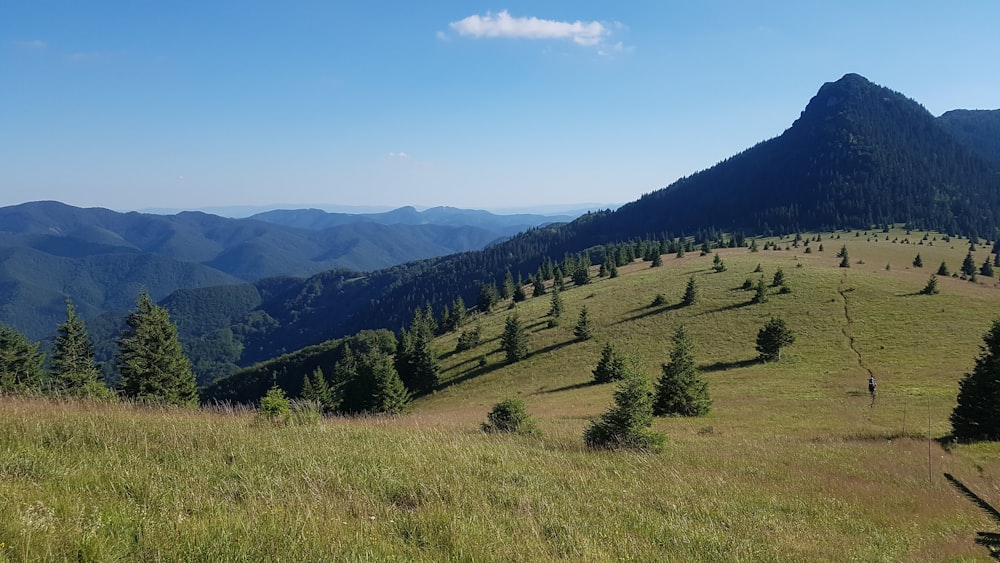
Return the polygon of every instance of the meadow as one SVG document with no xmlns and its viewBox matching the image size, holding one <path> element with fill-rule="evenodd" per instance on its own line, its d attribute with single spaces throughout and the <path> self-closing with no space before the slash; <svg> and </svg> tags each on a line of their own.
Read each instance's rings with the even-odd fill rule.
<svg viewBox="0 0 1000 563">
<path fill-rule="evenodd" d="M 1000 312 L 997 279 L 980 276 L 976 282 L 940 276 L 937 296 L 919 293 L 942 260 L 957 272 L 970 241 L 896 230 L 828 234 L 807 246 L 776 238 L 779 250 L 720 249 L 727 270 L 712 271 L 712 254 L 666 255 L 659 269 L 641 261 L 622 268 L 616 279 L 599 278 L 561 293 L 565 306 L 557 327 L 548 326 L 549 296 L 538 297 L 480 318 L 484 343 L 471 350 L 455 353 L 456 333 L 435 341 L 445 388 L 415 401 L 407 415 L 383 418 L 332 418 L 313 426 L 274 425 L 247 411 L 163 409 L 0 397 L 0 561 L 66 560 L 501 561 L 550 560 L 729 561 L 867 561 L 990 560 L 990 550 L 976 542 L 979 533 L 1000 532 L 1000 525 L 943 478 L 949 472 L 994 506 L 1000 504 L 1000 445 L 957 445 L 946 440 L 960 376 L 972 367 L 984 333 Z M 586 424 L 609 406 L 614 384 L 593 385 L 591 374 L 605 342 L 611 342 L 653 381 L 670 352 L 670 338 L 678 324 L 686 326 L 714 403 L 707 417 L 657 419 L 654 427 L 669 437 L 663 454 L 587 450 L 581 437 Z M 509 396 L 521 397 L 541 430 L 537 436 L 483 434 L 478 426 L 494 403 Z M 755 333 L 773 315 L 784 319 L 797 336 L 777 363 L 756 363 Z M 529 357 L 507 366 L 498 345 L 505 318 L 515 311 L 530 333 Z M 745 280 L 770 279 L 780 267 L 792 292 L 783 295 L 772 289 L 766 304 L 748 304 L 753 292 L 741 288 Z M 594 339 L 578 343 L 572 335 L 578 312 L 586 305 L 594 326 Z M 677 304 L 691 275 L 698 285 L 698 303 L 684 308 Z M 872 405 L 865 387 L 870 373 L 879 381 L 879 397 Z M 840 268 L 836 253 L 844 244 L 852 267 Z M 988 256 L 989 246 L 974 251 L 977 266 Z M 650 306 L 657 293 L 667 297 L 666 306 Z M 925 267 L 911 265 L 919 252 Z"/>
</svg>

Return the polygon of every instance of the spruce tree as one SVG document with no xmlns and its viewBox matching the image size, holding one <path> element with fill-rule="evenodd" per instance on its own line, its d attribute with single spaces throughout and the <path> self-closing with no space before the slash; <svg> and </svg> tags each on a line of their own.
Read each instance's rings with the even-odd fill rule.
<svg viewBox="0 0 1000 563">
<path fill-rule="evenodd" d="M 512 297 L 514 289 L 514 282 L 512 274 L 509 268 L 505 270 L 504 280 L 500 292 L 500 299 L 507 299 Z"/>
<path fill-rule="evenodd" d="M 976 266 L 971 251 L 966 256 L 961 267 L 961 271 L 963 275 L 968 276 L 974 276 L 976 272 Z"/>
<path fill-rule="evenodd" d="M 358 376 L 362 378 L 371 379 L 372 395 L 365 411 L 376 414 L 398 414 L 404 411 L 409 401 L 410 396 L 404 384 L 396 370 L 390 357 L 379 349 L 375 348 L 362 356 L 358 366 Z"/>
<path fill-rule="evenodd" d="M 926 295 L 933 295 L 939 293 L 939 290 L 937 286 L 937 279 L 936 275 L 932 275 L 925 286 L 920 292 L 921 294 Z"/>
<path fill-rule="evenodd" d="M 622 379 L 624 377 L 626 368 L 624 358 L 617 354 L 610 342 L 605 344 L 599 361 L 593 373 L 595 383 L 605 383 Z"/>
<path fill-rule="evenodd" d="M 541 268 L 535 276 L 532 283 L 533 288 L 532 293 L 533 297 L 539 297 L 545 294 L 546 292 L 544 281 L 542 278 Z"/>
<path fill-rule="evenodd" d="M 56 391 L 79 397 L 108 398 L 114 396 L 104 383 L 94 357 L 93 347 L 83 322 L 76 313 L 72 301 L 66 300 L 66 320 L 58 326 L 55 340 L 52 364 L 53 385 Z"/>
<path fill-rule="evenodd" d="M 773 317 L 759 330 L 756 342 L 756 349 L 759 355 L 760 361 L 775 361 L 780 360 L 781 348 L 794 343 L 795 339 L 794 333 L 788 328 L 782 319 Z"/>
<path fill-rule="evenodd" d="M 662 256 L 657 251 L 652 257 L 651 263 L 651 267 L 661 267 L 663 264 Z"/>
<path fill-rule="evenodd" d="M 686 286 L 685 292 L 682 299 L 682 305 L 687 306 L 695 304 L 697 300 L 697 285 L 694 276 L 690 276 Z"/>
<path fill-rule="evenodd" d="M 37 392 L 41 390 L 44 382 L 44 373 L 42 369 L 44 358 L 43 354 L 38 351 L 38 344 L 33 344 L 22 334 L 12 327 L 0 324 L 0 392 L 7 393 L 14 393 Z"/>
<path fill-rule="evenodd" d="M 716 253 L 713 260 L 713 270 L 718 273 L 720 273 L 726 270 L 726 266 L 718 253 Z"/>
<path fill-rule="evenodd" d="M 984 336 L 984 345 L 971 373 L 966 373 L 960 382 L 957 403 L 950 417 L 954 436 L 961 440 L 984 440 L 995 441 L 1000 440 L 1000 320 L 994 320 L 991 327 Z"/>
<path fill-rule="evenodd" d="M 559 289 L 553 289 L 550 300 L 550 308 L 548 314 L 551 317 L 556 318 L 560 317 L 563 309 L 563 305 Z"/>
<path fill-rule="evenodd" d="M 987 256 L 980 268 L 980 274 L 987 277 L 994 277 L 994 269 L 992 264 L 988 256 Z"/>
<path fill-rule="evenodd" d="M 850 268 L 850 263 L 848 253 L 846 246 L 847 245 L 843 245 L 840 251 L 838 252 L 837 256 L 841 258 L 841 262 L 839 263 L 839 267 L 844 268 Z"/>
<path fill-rule="evenodd" d="M 768 299 L 766 286 L 763 278 L 759 278 L 758 282 L 755 287 L 755 293 L 750 302 L 754 304 L 759 304 L 767 302 Z"/>
<path fill-rule="evenodd" d="M 944 276 L 949 276 L 950 274 L 945 261 L 942 261 L 942 262 L 937 271 L 937 275 Z"/>
<path fill-rule="evenodd" d="M 513 293 L 512 297 L 514 302 L 522 302 L 526 300 L 527 296 L 524 290 L 523 281 L 519 273 L 517 282 L 514 287 Z"/>
<path fill-rule="evenodd" d="M 785 274 L 780 267 L 774 274 L 772 282 L 772 287 L 779 287 L 785 283 Z"/>
<path fill-rule="evenodd" d="M 707 383 L 699 377 L 693 358 L 693 345 L 682 324 L 677 329 L 673 337 L 673 348 L 670 354 L 670 361 L 662 366 L 663 372 L 656 385 L 653 403 L 653 413 L 658 416 L 672 415 L 689 416 L 698 416 L 707 414 L 711 407 L 711 400 L 708 394 Z"/>
<path fill-rule="evenodd" d="M 584 442 L 588 447 L 598 449 L 628 449 L 652 452 L 662 451 L 666 439 L 664 435 L 650 430 L 653 419 L 651 399 L 648 383 L 645 377 L 635 369 L 628 369 L 625 376 L 618 386 L 614 394 L 614 405 L 597 420 L 592 421 L 584 434 Z"/>
<path fill-rule="evenodd" d="M 118 339 L 119 353 L 116 359 L 125 395 L 132 398 L 177 405 L 197 405 L 198 393 L 195 378 L 188 359 L 184 354 L 178 339 L 176 327 L 170 320 L 167 310 L 154 304 L 148 292 L 142 291 L 136 303 L 136 309 L 126 317 L 126 328 Z"/>
<path fill-rule="evenodd" d="M 505 352 L 508 363 L 513 363 L 521 360 L 528 356 L 528 338 L 525 330 L 519 320 L 518 316 L 515 314 L 507 317 L 504 331 L 501 337 L 501 349 Z"/>
<path fill-rule="evenodd" d="M 586 306 L 581 308 L 577 324 L 574 328 L 574 334 L 577 339 L 581 341 L 588 340 L 592 337 L 592 328 L 590 323 L 588 311 Z"/>
<path fill-rule="evenodd" d="M 914 267 L 921 268 L 923 267 L 923 262 L 920 254 L 918 253 L 913 260 L 912 264 Z"/>
<path fill-rule="evenodd" d="M 435 357 L 430 347 L 430 343 L 434 337 L 426 315 L 421 315 L 419 308 L 415 313 L 409 330 L 401 329 L 400 334 L 400 342 L 396 352 L 395 363 L 396 371 L 408 389 L 415 394 L 422 394 L 432 391 L 437 385 L 439 381 L 438 368 Z"/>
</svg>

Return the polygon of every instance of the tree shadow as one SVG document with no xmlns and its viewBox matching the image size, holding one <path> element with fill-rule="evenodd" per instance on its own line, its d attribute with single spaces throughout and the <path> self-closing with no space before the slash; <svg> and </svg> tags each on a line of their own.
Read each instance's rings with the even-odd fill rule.
<svg viewBox="0 0 1000 563">
<path fill-rule="evenodd" d="M 755 304 L 752 300 L 744 302 L 728 305 L 720 308 L 700 313 L 700 315 L 703 315 L 728 311 L 735 310 L 751 306 Z"/>
<path fill-rule="evenodd" d="M 664 306 L 660 306 L 653 308 L 649 307 L 633 310 L 636 311 L 644 311 L 644 312 L 622 319 L 614 323 L 615 325 L 638 320 L 644 318 L 679 309 L 684 307 L 683 303 L 678 303 Z"/>
<path fill-rule="evenodd" d="M 761 363 L 763 363 L 758 357 L 748 359 L 729 362 L 716 362 L 697 367 L 700 372 L 712 372 L 727 371 L 731 369 L 737 369 L 747 367 Z"/>
<path fill-rule="evenodd" d="M 967 498 L 975 504 L 996 522 L 1000 523 L 1000 512 L 985 500 L 952 475 L 946 472 L 944 476 L 948 482 Z M 1000 561 L 1000 534 L 992 532 L 983 532 L 978 532 L 974 541 L 978 544 L 982 545 L 988 549 L 992 558 Z"/>
<path fill-rule="evenodd" d="M 538 391 L 534 394 L 547 394 L 565 391 L 580 389 L 598 385 L 598 383 L 592 380 L 587 381 L 568 385 L 557 388 Z"/>
<path fill-rule="evenodd" d="M 488 374 L 500 368 L 507 364 L 500 362 L 502 363 L 490 363 L 484 366 L 479 366 L 471 370 L 460 376 L 441 383 L 434 387 L 434 392 L 443 390 L 451 386 L 456 385 L 475 378 Z"/>
</svg>

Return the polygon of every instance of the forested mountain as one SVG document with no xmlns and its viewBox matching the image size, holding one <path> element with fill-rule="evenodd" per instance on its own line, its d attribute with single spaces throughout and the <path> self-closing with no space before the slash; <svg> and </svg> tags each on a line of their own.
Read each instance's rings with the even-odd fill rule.
<svg viewBox="0 0 1000 563">
<path fill-rule="evenodd" d="M 1000 168 L 979 154 L 989 150 L 990 134 L 958 140 L 945 125 L 916 102 L 852 73 L 837 81 L 823 85 L 793 125 L 782 134 L 614 211 L 590 213 L 567 224 L 535 228 L 478 252 L 469 252 L 407 264 L 361 276 L 346 272 L 326 272 L 273 293 L 232 327 L 233 333 L 244 335 L 246 346 L 239 363 L 244 365 L 364 329 L 397 329 L 409 319 L 414 309 L 430 304 L 436 312 L 459 296 L 472 306 L 482 284 L 500 284 L 507 269 L 526 280 L 545 259 L 562 260 L 566 253 L 587 252 L 594 264 L 602 261 L 609 244 L 638 239 L 672 240 L 681 236 L 715 240 L 721 232 L 753 234 L 792 233 L 801 230 L 851 228 L 896 223 L 995 238 L 1000 214 Z"/>
<path fill-rule="evenodd" d="M 461 209 L 450 207 L 433 207 L 420 212 L 410 205 L 382 213 L 332 213 L 316 209 L 280 210 L 269 211 L 256 214 L 250 218 L 271 223 L 306 229 L 324 229 L 336 226 L 364 223 L 376 223 L 384 225 L 418 225 L 471 226 L 497 233 L 497 237 L 513 235 L 533 227 L 553 223 L 571 221 L 576 215 L 551 215 L 521 214 L 499 215 L 485 211 Z"/>
<path fill-rule="evenodd" d="M 251 219 L 230 219 L 198 212 L 185 212 L 170 216 L 136 213 L 121 213 L 99 208 L 82 209 L 56 202 L 36 202 L 0 208 L 0 323 L 12 324 L 35 339 L 50 335 L 65 312 L 64 299 L 72 297 L 81 315 L 90 319 L 104 312 L 128 308 L 142 286 L 147 288 L 154 299 L 162 299 L 175 290 L 254 281 L 273 276 L 305 277 L 336 268 L 369 271 L 410 261 L 480 248 L 511 233 L 506 228 L 496 230 L 465 224 L 384 224 L 366 220 L 318 229 L 295 228 Z M 511 225 L 529 219 L 525 216 L 516 216 Z M 493 215 L 496 226 L 505 220 Z M 465 213 L 471 221 L 477 213 Z"/>
<path fill-rule="evenodd" d="M 952 110 L 941 115 L 938 120 L 955 138 L 976 152 L 996 165 L 1000 166 L 1000 110 Z"/>
<path fill-rule="evenodd" d="M 896 222 L 946 231 L 993 237 L 1000 222 L 1000 176 L 995 165 L 959 141 L 918 103 L 853 73 L 823 86 L 790 128 L 778 137 L 759 144 L 712 167 L 692 175 L 621 208 L 602 228 L 619 236 L 670 229 L 675 232 L 711 228 L 757 232 L 793 232 L 798 230 L 861 227 Z"/>
</svg>

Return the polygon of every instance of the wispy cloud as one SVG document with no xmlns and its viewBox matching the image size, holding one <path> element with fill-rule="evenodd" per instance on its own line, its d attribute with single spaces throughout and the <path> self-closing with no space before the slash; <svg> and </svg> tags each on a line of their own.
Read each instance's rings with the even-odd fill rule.
<svg viewBox="0 0 1000 563">
<path fill-rule="evenodd" d="M 410 158 L 409 154 L 405 152 L 389 152 L 388 157 L 393 160 L 405 160 Z"/>
<path fill-rule="evenodd" d="M 513 17 L 504 9 L 495 15 L 488 11 L 485 15 L 473 15 L 449 24 L 450 28 L 459 35 L 480 38 L 560 39 L 567 39 L 578 45 L 587 46 L 601 45 L 612 32 L 610 27 L 598 21 L 583 22 L 579 20 L 572 22 L 542 19 L 535 17 Z M 442 37 L 440 31 L 437 36 Z"/>
<path fill-rule="evenodd" d="M 42 50 L 47 47 L 47 43 L 42 40 L 35 39 L 33 40 L 17 40 L 10 42 L 16 49 L 27 50 Z"/>
</svg>

